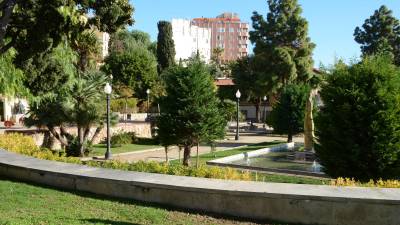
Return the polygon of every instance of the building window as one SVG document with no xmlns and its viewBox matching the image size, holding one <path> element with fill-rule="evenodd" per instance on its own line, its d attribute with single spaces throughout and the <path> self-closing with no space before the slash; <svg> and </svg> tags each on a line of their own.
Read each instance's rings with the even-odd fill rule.
<svg viewBox="0 0 400 225">
<path fill-rule="evenodd" d="M 231 28 L 230 27 L 229 32 L 233 33 L 234 32 L 234 28 Z"/>
<path fill-rule="evenodd" d="M 219 32 L 225 32 L 225 28 L 219 28 Z"/>
</svg>

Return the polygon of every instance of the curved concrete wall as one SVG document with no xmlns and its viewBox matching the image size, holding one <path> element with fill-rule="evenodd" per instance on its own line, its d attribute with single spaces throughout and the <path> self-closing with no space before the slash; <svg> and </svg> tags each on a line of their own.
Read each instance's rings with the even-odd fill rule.
<svg viewBox="0 0 400 225">
<path fill-rule="evenodd" d="M 0 175 L 72 190 L 84 191 L 104 195 L 157 203 L 183 208 L 248 218 L 273 220 L 291 223 L 318 224 L 374 225 L 378 224 L 393 225 L 400 225 L 400 189 L 360 188 L 267 183 L 232 181 L 155 174 L 112 170 L 36 159 L 0 150 Z"/>
</svg>

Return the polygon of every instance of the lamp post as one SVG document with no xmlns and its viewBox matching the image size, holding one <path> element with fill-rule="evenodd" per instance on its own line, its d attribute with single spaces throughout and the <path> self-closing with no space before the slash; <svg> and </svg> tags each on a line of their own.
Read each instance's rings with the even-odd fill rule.
<svg viewBox="0 0 400 225">
<path fill-rule="evenodd" d="M 107 97 L 107 150 L 105 154 L 105 158 L 106 160 L 111 159 L 112 155 L 111 151 L 110 150 L 110 96 L 112 92 L 112 88 L 110 84 L 108 83 L 107 82 L 104 88 L 104 91 Z"/>
<path fill-rule="evenodd" d="M 267 97 L 265 96 L 264 95 L 263 100 L 265 105 L 264 106 L 264 113 L 263 124 L 263 128 L 267 127 L 266 126 L 266 113 L 267 101 Z"/>
<path fill-rule="evenodd" d="M 150 111 L 149 102 L 149 97 L 151 92 L 150 89 L 148 89 L 146 90 L 147 98 L 147 117 L 149 117 L 149 109 Z"/>
<path fill-rule="evenodd" d="M 237 103 L 237 117 L 236 132 L 235 140 L 239 140 L 239 103 L 241 95 L 241 94 L 239 90 L 238 89 L 236 93 Z"/>
</svg>

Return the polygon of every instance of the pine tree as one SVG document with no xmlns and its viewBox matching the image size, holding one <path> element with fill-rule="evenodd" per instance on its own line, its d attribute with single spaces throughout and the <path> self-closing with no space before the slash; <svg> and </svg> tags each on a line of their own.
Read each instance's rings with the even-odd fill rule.
<svg viewBox="0 0 400 225">
<path fill-rule="evenodd" d="M 392 11 L 385 6 L 381 6 L 370 18 L 365 20 L 364 25 L 363 23 L 362 28 L 358 27 L 356 28 L 354 33 L 355 41 L 361 45 L 361 50 L 364 56 L 375 54 L 388 54 L 392 56 L 396 65 L 400 65 L 400 23 L 398 19 L 394 17 Z"/>
<path fill-rule="evenodd" d="M 175 47 L 173 39 L 173 35 L 172 26 L 170 22 L 165 21 L 161 21 L 159 22 L 158 23 L 158 29 L 159 33 L 158 34 L 157 49 L 158 71 L 160 75 L 165 69 L 166 69 L 175 64 Z"/>
<path fill-rule="evenodd" d="M 250 39 L 255 45 L 254 51 L 256 58 L 261 58 L 258 60 L 264 64 L 261 67 L 266 76 L 271 77 L 270 80 L 275 82 L 275 86 L 280 86 L 297 81 L 306 81 L 311 77 L 313 63 L 312 56 L 312 52 L 315 46 L 310 40 L 308 36 L 308 22 L 301 16 L 302 10 L 297 0 L 268 0 L 269 10 L 266 20 L 258 13 L 254 12 L 252 18 L 254 31 L 250 31 Z"/>
<path fill-rule="evenodd" d="M 161 109 L 161 114 L 158 120 L 159 136 L 161 143 L 165 146 L 173 145 L 184 146 L 184 157 L 183 164 L 188 166 L 192 147 L 203 141 L 210 142 L 224 136 L 225 127 L 227 122 L 216 94 L 216 90 L 206 65 L 198 60 L 194 59 L 189 62 L 187 67 L 177 66 L 168 69 L 165 74 L 165 80 L 167 96 L 163 97 L 160 102 Z"/>
</svg>

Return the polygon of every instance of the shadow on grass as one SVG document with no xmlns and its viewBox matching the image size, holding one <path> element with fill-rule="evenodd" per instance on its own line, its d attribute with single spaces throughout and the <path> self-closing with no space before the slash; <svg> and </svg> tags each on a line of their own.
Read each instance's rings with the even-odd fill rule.
<svg viewBox="0 0 400 225">
<path fill-rule="evenodd" d="M 91 219 L 81 219 L 80 221 L 92 224 L 104 224 L 121 225 L 140 225 L 142 224 L 126 222 L 116 221 L 101 219 L 93 218 Z"/>
<path fill-rule="evenodd" d="M 112 201 L 117 203 L 126 204 L 131 204 L 142 207 L 152 207 L 152 208 L 179 212 L 211 217 L 215 219 L 231 220 L 239 222 L 249 222 L 259 224 L 272 225 L 303 225 L 301 224 L 292 224 L 277 222 L 278 221 L 262 220 L 252 219 L 240 217 L 223 215 L 202 210 L 195 210 L 189 209 L 170 206 L 163 204 L 145 202 L 134 200 L 125 199 L 95 194 L 81 191 L 71 190 L 49 186 L 50 185 L 41 184 L 29 181 L 19 180 L 14 178 L 10 178 L 2 176 L 0 176 L 0 181 L 6 181 L 17 182 L 26 184 L 42 188 L 55 190 L 76 195 L 82 197 L 87 198 L 91 198 L 101 200 Z M 123 225 L 135 225 L 135 223 L 113 221 L 109 220 L 95 219 L 86 219 L 82 220 L 92 223 L 97 223 Z"/>
</svg>

